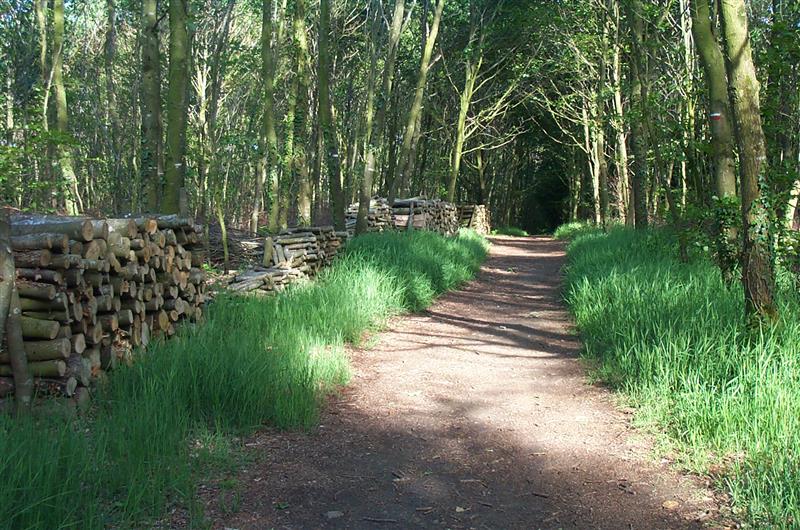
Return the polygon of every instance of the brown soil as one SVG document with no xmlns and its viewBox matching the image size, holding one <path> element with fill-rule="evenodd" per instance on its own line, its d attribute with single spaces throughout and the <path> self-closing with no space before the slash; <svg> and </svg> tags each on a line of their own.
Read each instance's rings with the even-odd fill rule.
<svg viewBox="0 0 800 530">
<path fill-rule="evenodd" d="M 238 477 L 242 497 L 236 504 L 212 484 L 201 490 L 215 528 L 257 529 L 278 528 L 488 528 L 505 529 L 572 528 L 642 529 L 707 527 L 717 514 L 717 502 L 699 479 L 679 474 L 665 462 L 655 462 L 647 437 L 636 433 L 607 390 L 589 384 L 578 356 L 580 345 L 562 301 L 560 269 L 564 262 L 563 244 L 548 238 L 497 238 L 479 277 L 459 291 L 446 295 L 425 313 L 397 319 L 371 348 L 353 352 L 354 380 L 324 411 L 320 425 L 308 433 L 262 432 L 248 441 L 256 461 Z"/>
</svg>

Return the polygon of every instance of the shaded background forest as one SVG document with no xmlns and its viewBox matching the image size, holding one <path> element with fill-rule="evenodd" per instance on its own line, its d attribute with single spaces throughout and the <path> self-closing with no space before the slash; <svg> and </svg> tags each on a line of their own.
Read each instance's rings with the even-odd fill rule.
<svg viewBox="0 0 800 530">
<path fill-rule="evenodd" d="M 650 219 L 665 218 L 671 191 L 684 211 L 712 207 L 716 191 L 708 125 L 708 96 L 694 38 L 689 0 L 642 2 L 603 0 L 557 2 L 465 0 L 238 0 L 126 1 L 2 0 L 2 95 L 4 111 L 0 164 L 3 200 L 24 210 L 110 212 L 183 210 L 202 218 L 217 217 L 243 228 L 330 221 L 348 204 L 358 201 L 361 187 L 366 195 L 435 197 L 489 205 L 496 225 L 517 225 L 530 230 L 549 229 L 568 219 L 632 221 L 631 186 L 640 175 Z M 798 171 L 798 65 L 800 58 L 797 5 L 785 0 L 748 2 L 751 36 L 761 88 L 770 185 L 781 205 L 786 204 Z"/>
</svg>

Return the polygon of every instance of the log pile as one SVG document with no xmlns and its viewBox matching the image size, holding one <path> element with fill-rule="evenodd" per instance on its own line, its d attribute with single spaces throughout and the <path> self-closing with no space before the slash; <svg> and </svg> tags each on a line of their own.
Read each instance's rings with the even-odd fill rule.
<svg viewBox="0 0 800 530">
<path fill-rule="evenodd" d="M 367 220 L 368 232 L 380 232 L 393 229 L 394 227 L 393 213 L 392 208 L 389 204 L 387 199 L 383 198 L 376 198 L 371 200 Z M 346 212 L 346 229 L 352 234 L 355 230 L 359 205 L 357 202 L 349 206 Z"/>
<path fill-rule="evenodd" d="M 320 227 L 307 227 L 286 229 L 277 235 L 264 238 L 261 265 L 235 276 L 227 286 L 229 290 L 236 292 L 280 292 L 288 285 L 299 280 L 315 276 L 320 269 L 331 263 L 348 237 L 348 232 L 337 232 L 330 225 Z"/>
<path fill-rule="evenodd" d="M 446 236 L 451 236 L 456 234 L 459 228 L 459 215 L 458 208 L 453 204 L 436 199 L 430 200 L 423 197 L 406 199 L 396 199 L 393 206 L 390 206 L 388 200 L 383 198 L 376 198 L 371 200 L 367 223 L 369 232 L 379 232 L 391 229 L 405 230 L 409 228 L 434 231 Z M 356 227 L 358 208 L 358 203 L 353 203 L 347 210 L 346 214 L 347 230 L 352 234 Z"/>
<path fill-rule="evenodd" d="M 489 234 L 491 230 L 490 220 L 488 210 L 485 205 L 462 205 L 458 207 L 460 222 L 460 226 L 464 228 L 470 228 L 483 235 Z"/>
<path fill-rule="evenodd" d="M 429 200 L 422 198 L 414 198 L 412 199 L 399 199 L 395 201 L 393 209 L 394 223 L 397 229 L 408 229 L 410 224 L 415 229 L 420 229 L 433 231 L 445 236 L 452 236 L 458 233 L 459 225 L 459 216 L 457 207 L 451 203 L 437 199 Z"/>
<path fill-rule="evenodd" d="M 174 335 L 176 324 L 186 318 L 199 320 L 206 294 L 205 275 L 200 267 L 205 259 L 199 229 L 190 220 L 176 216 L 135 216 L 117 219 L 97 219 L 43 215 L 12 215 L 11 220 L 11 239 L 22 312 L 22 329 L 29 368 L 39 393 L 71 396 L 79 392 L 121 361 L 129 361 L 132 348 L 145 347 L 153 335 Z M 0 388 L 5 395 L 14 387 L 7 354 L 4 350 L 0 355 Z"/>
</svg>

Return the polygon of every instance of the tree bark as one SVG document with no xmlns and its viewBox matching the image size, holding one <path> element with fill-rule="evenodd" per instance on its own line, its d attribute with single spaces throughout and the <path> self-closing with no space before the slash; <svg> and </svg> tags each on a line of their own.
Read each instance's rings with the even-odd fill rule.
<svg viewBox="0 0 800 530">
<path fill-rule="evenodd" d="M 409 113 L 396 168 L 389 189 L 388 197 L 391 204 L 394 200 L 397 192 L 397 187 L 406 177 L 405 173 L 411 165 L 411 158 L 412 144 L 415 133 L 415 129 L 422 106 L 422 102 L 433 51 L 438 32 L 445 0 L 438 0 L 435 8 L 433 21 L 429 32 L 427 36 L 421 62 L 413 101 Z"/>
<path fill-rule="evenodd" d="M 161 210 L 166 213 L 179 213 L 185 216 L 187 208 L 185 194 L 186 152 L 186 132 L 188 112 L 189 65 L 190 45 L 188 26 L 188 0 L 169 0 L 169 24 L 170 28 L 169 47 L 169 56 L 168 89 L 166 106 L 167 110 L 167 147 L 164 189 Z"/>
<path fill-rule="evenodd" d="M 320 0 L 320 15 L 318 37 L 318 109 L 319 119 L 328 170 L 331 207 L 334 225 L 337 230 L 345 230 L 345 208 L 341 177 L 341 166 L 339 150 L 339 139 L 338 132 L 333 115 L 330 94 L 330 73 L 331 65 L 329 45 L 330 21 L 330 0 Z"/>
<path fill-rule="evenodd" d="M 311 83 L 311 70 L 305 18 L 306 14 L 306 0 L 296 0 L 293 21 L 293 38 L 296 73 L 295 79 L 296 87 L 296 103 L 293 122 L 294 138 L 309 138 L 309 91 Z M 298 190 L 297 203 L 297 225 L 306 227 L 311 221 L 311 204 L 312 200 L 306 149 L 304 142 L 295 142 L 292 164 L 292 173 Z"/>
<path fill-rule="evenodd" d="M 703 69 L 708 89 L 709 107 L 709 123 L 713 156 L 716 194 L 720 198 L 736 196 L 735 161 L 733 151 L 734 140 L 728 110 L 728 84 L 725 68 L 725 62 L 713 30 L 708 0 L 691 0 L 692 32 Z"/>
<path fill-rule="evenodd" d="M 69 133 L 68 123 L 67 100 L 63 77 L 64 33 L 64 0 L 53 0 L 53 82 L 55 93 L 56 131 L 63 136 L 58 146 L 57 151 L 60 173 L 66 187 L 64 204 L 68 215 L 75 215 L 84 208 L 78 188 L 78 182 L 74 171 L 71 151 L 68 145 L 65 145 L 65 138 Z"/>
<path fill-rule="evenodd" d="M 141 124 L 140 173 L 146 196 L 146 210 L 150 212 L 158 211 L 162 187 L 163 161 L 161 110 L 161 85 L 157 7 L 157 0 L 142 0 L 142 13 L 140 33 L 142 80 L 141 85 Z"/>
<path fill-rule="evenodd" d="M 633 44 L 631 54 L 631 106 L 637 111 L 631 130 L 633 153 L 633 186 L 634 226 L 638 229 L 645 229 L 648 225 L 648 215 L 646 189 L 646 184 L 648 176 L 648 149 L 645 126 L 643 122 L 647 115 L 647 101 L 645 89 L 644 70 L 645 51 L 644 42 L 645 24 L 642 0 L 630 0 L 628 19 L 631 31 Z"/>
<path fill-rule="evenodd" d="M 450 174 L 448 181 L 448 191 L 447 200 L 451 203 L 455 201 L 457 179 L 458 179 L 466 136 L 466 121 L 472 101 L 476 83 L 483 61 L 483 43 L 485 32 L 481 30 L 481 34 L 476 47 L 477 58 L 473 59 L 472 54 L 472 48 L 475 44 L 475 35 L 478 30 L 477 26 L 476 15 L 472 14 L 471 19 L 469 38 L 467 42 L 466 58 L 464 66 L 465 74 L 464 85 L 459 98 L 459 112 L 456 127 L 456 135 L 451 158 Z"/>
<path fill-rule="evenodd" d="M 612 123 L 616 138 L 616 161 L 615 159 L 617 178 L 617 205 L 619 218 L 623 223 L 632 225 L 635 217 L 630 213 L 632 204 L 630 197 L 630 180 L 628 166 L 627 142 L 622 91 L 621 57 L 622 53 L 619 0 L 609 0 L 609 6 L 614 22 L 614 34 L 611 71 L 612 77 L 613 101 L 614 116 Z"/>
<path fill-rule="evenodd" d="M 726 66 L 729 80 L 729 96 L 734 119 L 734 129 L 738 143 L 740 160 L 743 238 L 742 259 L 742 281 L 744 290 L 746 318 L 751 325 L 775 322 L 778 316 L 774 295 L 775 283 L 769 228 L 769 212 L 762 201 L 761 189 L 767 174 L 765 137 L 762 129 L 759 94 L 759 85 L 752 57 L 745 0 L 718 0 L 721 17 Z"/>
<path fill-rule="evenodd" d="M 273 0 L 264 0 L 262 6 L 261 57 L 263 92 L 263 114 L 261 126 L 260 146 L 261 155 L 259 163 L 254 204 L 250 226 L 252 235 L 256 234 L 258 218 L 263 206 L 264 187 L 268 178 L 270 185 L 271 197 L 268 228 L 275 232 L 276 226 L 278 203 L 278 166 L 279 158 L 277 136 L 275 124 L 274 97 L 275 59 L 272 46 L 273 32 Z"/>
</svg>

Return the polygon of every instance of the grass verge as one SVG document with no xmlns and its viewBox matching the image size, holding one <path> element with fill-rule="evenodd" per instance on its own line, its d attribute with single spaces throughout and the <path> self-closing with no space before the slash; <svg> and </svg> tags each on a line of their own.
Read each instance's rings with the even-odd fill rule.
<svg viewBox="0 0 800 530">
<path fill-rule="evenodd" d="M 392 315 L 424 308 L 438 295 L 473 277 L 486 255 L 486 240 L 467 230 L 455 238 L 445 238 L 429 232 L 393 233 L 355 238 L 334 265 L 321 273 L 316 281 L 299 285 L 276 297 L 221 297 L 212 305 L 206 322 L 200 326 L 184 326 L 175 338 L 155 345 L 132 366 L 115 371 L 100 390 L 90 415 L 71 421 L 53 417 L 11 419 L 0 416 L 0 474 L 5 484 L 0 490 L 0 521 L 12 528 L 72 528 L 137 527 L 162 515 L 168 505 L 184 505 L 194 520 L 203 519 L 191 501 L 194 484 L 206 474 L 230 463 L 234 435 L 268 424 L 288 429 L 314 425 L 323 396 L 349 379 L 345 344 L 358 341 L 365 331 L 378 329 Z"/>
<path fill-rule="evenodd" d="M 578 230 L 568 248 L 566 297 L 584 341 L 586 357 L 593 361 L 595 375 L 625 393 L 638 409 L 637 418 L 664 435 L 662 439 L 681 456 L 683 464 L 696 471 L 710 473 L 730 492 L 736 511 L 757 527 L 797 528 L 800 522 L 800 365 L 800 297 L 785 285 L 781 293 L 779 326 L 755 334 L 745 331 L 741 285 L 725 286 L 716 267 L 702 256 L 689 263 L 678 263 L 676 240 L 664 231 L 636 232 L 618 227 L 606 233 L 595 230 Z"/>
</svg>

